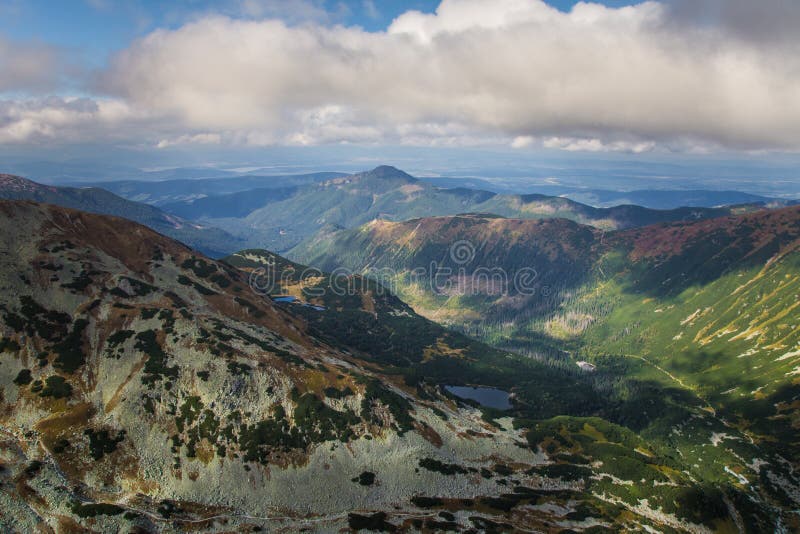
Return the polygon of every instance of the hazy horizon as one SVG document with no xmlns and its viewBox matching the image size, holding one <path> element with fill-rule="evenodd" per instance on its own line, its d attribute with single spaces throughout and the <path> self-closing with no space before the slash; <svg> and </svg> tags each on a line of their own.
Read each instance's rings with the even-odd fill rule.
<svg viewBox="0 0 800 534">
<path fill-rule="evenodd" d="M 765 2 L 660 0 L 655 2 L 607 1 L 593 3 L 531 0 L 461 0 L 397 2 L 302 0 L 237 0 L 170 3 L 94 0 L 69 4 L 10 1 L 0 6 L 0 170 L 50 182 L 112 180 L 126 175 L 120 168 L 149 169 L 188 167 L 272 167 L 278 172 L 325 170 L 357 171 L 388 163 L 418 175 L 562 180 L 579 187 L 622 189 L 704 188 L 729 189 L 790 197 L 800 195 L 800 102 L 797 95 L 800 7 L 778 0 Z M 61 174 L 43 170 L 47 164 L 65 169 Z"/>
</svg>

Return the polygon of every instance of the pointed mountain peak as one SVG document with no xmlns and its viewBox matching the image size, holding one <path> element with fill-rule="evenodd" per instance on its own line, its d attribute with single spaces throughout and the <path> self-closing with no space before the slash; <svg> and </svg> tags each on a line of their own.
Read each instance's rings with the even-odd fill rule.
<svg viewBox="0 0 800 534">
<path fill-rule="evenodd" d="M 387 180 L 400 180 L 411 183 L 417 181 L 417 179 L 405 172 L 395 167 L 386 165 L 382 165 L 368 171 L 356 175 L 362 178 L 380 179 Z"/>
</svg>

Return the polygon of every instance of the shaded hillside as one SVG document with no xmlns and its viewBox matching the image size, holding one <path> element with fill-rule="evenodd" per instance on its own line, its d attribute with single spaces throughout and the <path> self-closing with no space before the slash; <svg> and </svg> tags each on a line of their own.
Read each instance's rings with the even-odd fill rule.
<svg viewBox="0 0 800 534">
<path fill-rule="evenodd" d="M 170 213 L 180 216 L 198 219 L 219 218 L 242 218 L 267 204 L 284 200 L 289 198 L 297 193 L 297 187 L 272 187 L 270 188 L 261 188 L 226 194 L 219 194 L 211 196 L 205 196 L 195 199 L 176 202 L 169 202 L 161 204 L 161 208 Z"/>
<path fill-rule="evenodd" d="M 524 316 L 550 311 L 554 307 L 553 295 L 578 285 L 585 280 L 597 255 L 594 247 L 603 234 L 599 230 L 563 219 L 524 220 L 484 215 L 465 215 L 419 219 L 399 223 L 375 221 L 354 230 L 340 230 L 322 234 L 292 250 L 291 257 L 324 270 L 332 270 L 338 267 L 374 277 L 394 290 L 420 313 L 438 322 L 469 331 L 471 327 L 489 327 L 509 321 L 520 321 Z"/>
<path fill-rule="evenodd" d="M 168 214 L 152 206 L 127 200 L 105 190 L 97 188 L 79 188 L 47 186 L 16 176 L 0 174 L 0 198 L 10 200 L 32 200 L 95 213 L 119 216 L 145 225 L 161 233 L 183 242 L 200 251 L 213 256 L 219 256 L 236 249 L 240 240 L 217 228 L 188 221 L 180 217 Z"/>
</svg>

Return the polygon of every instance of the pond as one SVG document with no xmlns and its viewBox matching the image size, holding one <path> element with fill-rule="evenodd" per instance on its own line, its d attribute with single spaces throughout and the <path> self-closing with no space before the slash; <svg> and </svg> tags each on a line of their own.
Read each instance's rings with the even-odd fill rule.
<svg viewBox="0 0 800 534">
<path fill-rule="evenodd" d="M 460 398 L 473 400 L 477 402 L 482 406 L 500 410 L 506 410 L 513 407 L 509 401 L 510 394 L 504 391 L 498 389 L 486 387 L 448 386 L 444 388 L 449 392 Z"/>
</svg>

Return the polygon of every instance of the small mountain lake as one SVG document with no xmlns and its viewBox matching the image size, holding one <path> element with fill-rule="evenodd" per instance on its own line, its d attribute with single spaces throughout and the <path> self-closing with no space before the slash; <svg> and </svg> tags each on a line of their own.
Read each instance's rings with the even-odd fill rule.
<svg viewBox="0 0 800 534">
<path fill-rule="evenodd" d="M 505 410 L 513 408 L 509 400 L 510 394 L 504 391 L 498 389 L 486 387 L 450 386 L 444 386 L 447 391 L 463 399 L 469 399 L 478 402 L 481 406 L 501 410 Z"/>
</svg>

